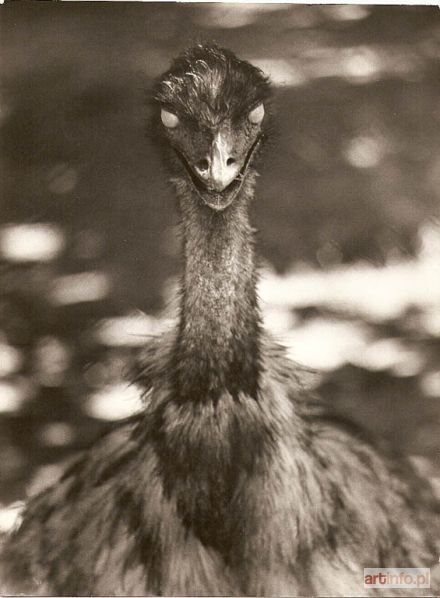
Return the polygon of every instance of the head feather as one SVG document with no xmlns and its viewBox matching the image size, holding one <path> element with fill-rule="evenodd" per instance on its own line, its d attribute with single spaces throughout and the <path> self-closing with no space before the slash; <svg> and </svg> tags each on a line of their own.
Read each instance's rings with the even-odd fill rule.
<svg viewBox="0 0 440 598">
<path fill-rule="evenodd" d="M 244 60 L 240 60 L 230 51 L 211 44 L 200 44 L 187 50 L 174 60 L 170 68 L 157 82 L 154 92 L 154 99 L 169 110 L 174 112 L 183 118 L 202 120 L 214 125 L 226 118 L 237 120 L 249 112 L 258 102 L 266 100 L 270 94 L 268 79 L 261 70 Z"/>
</svg>

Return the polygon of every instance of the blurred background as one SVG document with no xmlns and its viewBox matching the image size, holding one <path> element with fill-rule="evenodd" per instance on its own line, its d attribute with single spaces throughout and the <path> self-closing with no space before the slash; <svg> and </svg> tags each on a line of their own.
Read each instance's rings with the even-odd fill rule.
<svg viewBox="0 0 440 598">
<path fill-rule="evenodd" d="M 57 477 L 64 457 L 90 443 L 103 428 L 139 409 L 140 389 L 125 382 L 126 370 L 148 334 L 157 334 L 170 324 L 179 260 L 174 198 L 148 135 L 146 98 L 152 81 L 179 51 L 199 40 L 217 41 L 264 69 L 274 82 L 277 127 L 263 164 L 252 217 L 258 229 L 263 268 L 260 289 L 266 323 L 294 360 L 310 368 L 305 381 L 332 401 L 344 414 L 386 437 L 393 447 L 403 451 L 440 486 L 440 13 L 437 7 L 399 6 L 251 4 L 89 3 L 12 2 L 1 7 L 1 63 L 0 112 L 1 141 L 0 254 L 0 531 L 9 528 L 19 502 Z"/>
</svg>

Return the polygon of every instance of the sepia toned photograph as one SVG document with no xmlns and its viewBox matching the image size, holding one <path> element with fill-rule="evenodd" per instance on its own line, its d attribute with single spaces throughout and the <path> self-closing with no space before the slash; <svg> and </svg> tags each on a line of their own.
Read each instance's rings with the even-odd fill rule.
<svg viewBox="0 0 440 598">
<path fill-rule="evenodd" d="M 438 6 L 203 2 L 49 2 L 9 0 L 0 7 L 0 596 L 440 596 L 440 11 Z"/>
</svg>

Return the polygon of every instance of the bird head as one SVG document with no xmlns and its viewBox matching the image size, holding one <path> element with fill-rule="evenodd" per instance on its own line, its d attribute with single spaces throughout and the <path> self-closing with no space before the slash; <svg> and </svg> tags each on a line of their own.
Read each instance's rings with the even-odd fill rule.
<svg viewBox="0 0 440 598">
<path fill-rule="evenodd" d="M 175 169 L 178 177 L 184 177 L 201 200 L 213 210 L 220 211 L 229 206 L 238 195 L 263 139 L 266 125 L 266 103 L 270 94 L 268 80 L 260 70 L 246 61 L 240 60 L 230 51 L 211 45 L 199 45 L 188 50 L 174 60 L 170 68 L 157 82 L 154 95 L 157 119 L 161 136 L 172 149 Z"/>
</svg>

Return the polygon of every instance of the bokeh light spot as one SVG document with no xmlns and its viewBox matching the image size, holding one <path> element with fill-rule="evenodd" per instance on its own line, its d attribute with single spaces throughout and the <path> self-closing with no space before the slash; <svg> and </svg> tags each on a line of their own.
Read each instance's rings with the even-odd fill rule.
<svg viewBox="0 0 440 598">
<path fill-rule="evenodd" d="M 10 345 L 6 343 L 0 341 L 0 377 L 5 377 L 17 372 L 20 368 L 23 362 L 23 356 L 21 352 Z"/>
<path fill-rule="evenodd" d="M 26 394 L 21 386 L 5 380 L 0 380 L 0 413 L 13 413 L 19 410 L 26 398 Z"/>
<path fill-rule="evenodd" d="M 433 371 L 435 372 L 430 372 L 424 375 L 420 381 L 420 385 L 423 392 L 427 395 L 431 397 L 440 398 L 440 371 Z"/>
<path fill-rule="evenodd" d="M 127 383 L 121 383 L 105 387 L 90 396 L 85 406 L 85 410 L 87 414 L 95 418 L 105 420 L 114 421 L 128 417 L 136 413 L 142 409 L 143 405 L 142 399 L 143 389 L 136 385 L 127 385 Z"/>
<path fill-rule="evenodd" d="M 17 501 L 7 506 L 0 505 L 0 533 L 10 533 L 17 528 L 21 521 L 21 514 L 25 505 L 23 501 Z"/>
<path fill-rule="evenodd" d="M 294 62 L 282 59 L 260 59 L 256 58 L 250 60 L 253 64 L 264 71 L 270 77 L 271 83 L 275 86 L 283 87 L 288 86 L 296 86 L 301 85 L 307 80 L 304 74 Z"/>
<path fill-rule="evenodd" d="M 52 302 L 59 305 L 66 305 L 85 302 L 91 302 L 103 300 L 109 294 L 111 286 L 109 276 L 104 272 L 94 271 L 62 276 L 55 280 L 53 286 L 51 293 Z"/>
<path fill-rule="evenodd" d="M 366 6 L 355 4 L 347 4 L 343 5 L 334 5 L 324 6 L 320 8 L 327 16 L 336 21 L 351 21 L 360 20 L 368 17 L 370 13 L 370 9 Z"/>
<path fill-rule="evenodd" d="M 350 48 L 343 51 L 341 57 L 341 65 L 342 71 L 346 78 L 361 83 L 366 83 L 371 81 L 379 76 L 382 66 L 379 55 L 375 51 L 367 47 L 361 46 L 354 48 Z"/>
<path fill-rule="evenodd" d="M 160 320 L 152 316 L 141 313 L 120 317 L 109 318 L 99 321 L 97 327 L 96 332 L 96 336 L 100 343 L 107 346 L 144 346 L 147 336 L 157 335 L 164 331 L 169 323 L 165 320 Z"/>
<path fill-rule="evenodd" d="M 302 326 L 293 330 L 282 338 L 282 342 L 288 347 L 288 354 L 290 358 L 299 363 L 306 366 L 326 371 L 331 371 L 350 361 L 352 356 L 365 348 L 367 344 L 367 335 L 362 327 L 354 323 L 334 321 L 323 318 L 317 318 L 307 322 Z"/>
<path fill-rule="evenodd" d="M 351 362 L 357 365 L 373 371 L 390 370 L 395 374 L 402 377 L 415 375 L 420 372 L 424 365 L 424 359 L 419 353 L 406 347 L 398 338 L 385 338 L 369 344 L 361 353 L 353 355 Z"/>
<path fill-rule="evenodd" d="M 286 332 L 292 328 L 296 321 L 296 317 L 291 310 L 278 306 L 265 306 L 263 312 L 263 316 L 265 327 L 274 334 L 281 334 Z"/>
<path fill-rule="evenodd" d="M 203 8 L 195 18 L 195 22 L 199 25 L 211 29 L 235 29 L 247 26 L 253 24 L 263 13 L 289 9 L 289 5 L 264 3 L 235 3 L 232 10 L 230 4 L 226 3 L 211 3 L 213 4 L 203 5 Z"/>
<path fill-rule="evenodd" d="M 0 255 L 9 261 L 16 262 L 45 262 L 50 261 L 58 257 L 64 248 L 65 240 L 63 231 L 57 226 L 50 224 L 11 224 L 0 227 Z"/>
<path fill-rule="evenodd" d="M 371 168 L 377 166 L 383 157 L 384 149 L 381 143 L 375 138 L 367 136 L 359 136 L 351 140 L 348 144 L 344 152 L 346 160 L 353 166 L 357 168 Z"/>
<path fill-rule="evenodd" d="M 70 352 L 65 344 L 60 338 L 50 336 L 40 338 L 35 349 L 34 363 L 37 377 L 40 383 L 46 386 L 61 386 L 64 381 L 65 373 L 70 364 Z"/>
<path fill-rule="evenodd" d="M 44 445 L 58 447 L 69 445 L 74 440 L 74 431 L 72 426 L 66 423 L 60 422 L 56 422 L 45 425 L 40 431 L 39 436 L 41 441 Z"/>
</svg>

